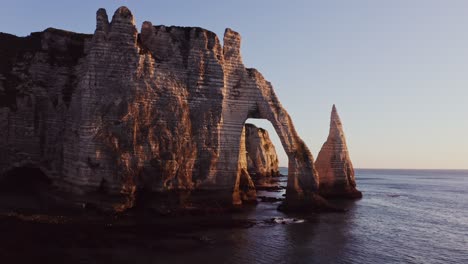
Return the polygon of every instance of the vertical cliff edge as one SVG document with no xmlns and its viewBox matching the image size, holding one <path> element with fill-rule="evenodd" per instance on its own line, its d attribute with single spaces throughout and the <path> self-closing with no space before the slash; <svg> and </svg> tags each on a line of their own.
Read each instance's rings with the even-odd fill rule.
<svg viewBox="0 0 468 264">
<path fill-rule="evenodd" d="M 0 33 L 0 175 L 16 167 L 37 167 L 48 176 L 59 191 L 76 195 L 76 199 L 89 200 L 91 194 L 106 198 L 115 210 L 122 210 L 134 206 L 136 194 L 141 191 L 174 195 L 182 207 L 197 203 L 201 194 L 210 193 L 210 200 L 217 204 L 238 205 L 254 194 L 247 189 L 241 190 L 244 172 L 239 163 L 241 137 L 245 121 L 249 118 L 261 118 L 269 120 L 273 124 L 289 159 L 289 171 L 285 207 L 290 208 L 312 208 L 320 205 L 322 200 L 318 194 L 319 182 L 312 155 L 297 133 L 290 117 L 279 101 L 270 83 L 257 70 L 244 67 L 240 53 L 241 37 L 237 32 L 226 28 L 222 45 L 214 33 L 198 27 L 153 26 L 150 22 L 144 22 L 139 34 L 132 13 L 125 7 L 120 7 L 109 22 L 105 9 L 97 10 L 96 29 L 93 35 L 80 34 L 56 29 L 48 29 L 23 38 Z"/>
</svg>

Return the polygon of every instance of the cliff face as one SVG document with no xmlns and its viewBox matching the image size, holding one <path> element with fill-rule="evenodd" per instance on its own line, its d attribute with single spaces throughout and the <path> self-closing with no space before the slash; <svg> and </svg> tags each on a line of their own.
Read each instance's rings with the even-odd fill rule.
<svg viewBox="0 0 468 264">
<path fill-rule="evenodd" d="M 258 178 L 264 177 L 279 176 L 279 170 L 278 165 L 279 163 L 277 155 L 276 150 L 270 139 L 267 131 L 252 124 L 245 124 L 245 146 L 247 153 L 247 166 L 249 174 Z"/>
<path fill-rule="evenodd" d="M 97 190 L 107 195 L 117 195 L 124 199 L 114 205 L 117 210 L 133 206 L 135 193 L 140 189 L 158 192 L 209 190 L 217 192 L 216 200 L 239 205 L 242 201 L 239 188 L 243 173 L 238 161 L 241 136 L 245 120 L 249 118 L 264 118 L 271 122 L 280 138 L 289 159 L 289 170 L 287 194 L 287 205 L 300 206 L 314 203 L 316 197 L 318 182 L 311 153 L 299 137 L 286 110 L 282 107 L 271 86 L 257 70 L 245 68 L 240 55 L 240 35 L 227 28 L 222 47 L 215 33 L 199 28 L 154 26 L 149 22 L 144 22 L 139 35 L 132 14 L 126 7 L 120 7 L 109 22 L 105 9 L 98 10 L 95 35 L 86 35 L 51 29 L 23 38 L 0 34 L 0 174 L 20 165 L 40 168 L 60 189 L 83 195 Z"/>
<path fill-rule="evenodd" d="M 356 185 L 354 171 L 347 147 L 342 124 L 337 112 L 335 105 L 334 105 L 331 113 L 330 128 L 328 139 L 324 144 L 317 157 L 315 164 L 320 180 L 319 192 L 323 197 L 344 198 L 361 198 L 363 194 L 356 189 Z"/>
<path fill-rule="evenodd" d="M 77 92 L 77 86 L 81 68 L 77 66 L 84 58 L 92 36 L 53 29 L 48 29 L 42 32 L 33 33 L 29 36 L 22 38 L 6 34 L 0 34 L 0 173 L 14 167 L 29 165 L 39 167 L 51 178 L 58 179 L 63 178 L 65 144 L 67 139 L 65 135 L 67 118 L 71 115 L 70 111 L 73 93 Z"/>
</svg>

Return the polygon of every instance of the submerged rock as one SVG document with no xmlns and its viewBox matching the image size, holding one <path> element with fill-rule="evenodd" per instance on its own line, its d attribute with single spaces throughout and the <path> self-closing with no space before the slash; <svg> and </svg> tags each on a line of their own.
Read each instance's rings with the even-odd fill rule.
<svg viewBox="0 0 468 264">
<path fill-rule="evenodd" d="M 362 198 L 362 193 L 356 189 L 356 186 L 354 170 L 347 147 L 342 124 L 337 112 L 335 105 L 333 105 L 331 115 L 329 135 L 318 155 L 315 164 L 319 177 L 320 183 L 319 192 L 323 197 L 336 198 Z"/>
</svg>

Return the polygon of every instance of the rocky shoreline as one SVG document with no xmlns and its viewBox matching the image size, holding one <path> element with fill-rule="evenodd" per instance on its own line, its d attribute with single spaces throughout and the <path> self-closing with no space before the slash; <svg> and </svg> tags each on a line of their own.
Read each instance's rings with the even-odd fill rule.
<svg viewBox="0 0 468 264">
<path fill-rule="evenodd" d="M 200 208 L 162 207 L 137 207 L 118 213 L 111 211 L 102 211 L 101 208 L 88 205 L 72 207 L 58 203 L 54 204 L 31 193 L 15 193 L 0 191 L 0 231 L 2 238 L 0 242 L 0 258 L 10 263 L 28 263 L 32 262 L 51 263 L 100 263 L 112 261 L 116 263 L 146 263 L 146 258 L 162 255 L 171 260 L 171 255 L 183 252 L 195 252 L 199 250 L 207 250 L 221 242 L 211 235 L 214 232 L 235 232 L 251 228 L 272 228 L 276 225 L 302 224 L 314 220 L 315 213 L 309 211 L 302 213 L 285 213 L 275 210 L 284 201 L 284 185 L 288 176 L 281 175 L 275 179 L 280 191 L 274 189 L 262 190 L 257 198 L 257 204 L 245 205 L 241 207 L 215 207 L 205 206 Z M 269 208 L 270 214 L 250 214 L 259 208 Z"/>
</svg>

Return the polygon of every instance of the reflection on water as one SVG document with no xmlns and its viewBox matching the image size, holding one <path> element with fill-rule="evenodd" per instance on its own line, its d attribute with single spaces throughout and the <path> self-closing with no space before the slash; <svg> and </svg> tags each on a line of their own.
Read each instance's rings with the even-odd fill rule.
<svg viewBox="0 0 468 264">
<path fill-rule="evenodd" d="M 236 263 L 468 263 L 468 171 L 447 171 L 357 170 L 357 179 L 358 188 L 364 193 L 364 199 L 352 202 L 343 202 L 339 204 L 349 209 L 347 213 L 337 213 L 302 215 L 286 215 L 276 210 L 277 203 L 261 203 L 247 211 L 234 217 L 253 219 L 264 224 L 258 224 L 248 229 L 212 230 L 203 234 L 213 239 L 213 243 L 195 252 L 187 252 L 180 259 L 168 256 L 167 260 L 184 262 L 190 259 L 196 259 L 201 262 Z M 268 220 L 276 217 L 305 219 L 305 223 L 295 224 L 268 224 Z M 281 197 L 282 192 L 274 192 L 267 195 Z"/>
<path fill-rule="evenodd" d="M 110 234 L 100 230 L 93 230 L 87 232 L 100 232 L 93 238 L 104 241 L 89 244 L 88 238 L 74 237 L 70 241 L 62 238 L 76 233 L 59 227 L 54 239 L 49 240 L 50 234 L 42 232 L 41 226 L 24 225 L 35 230 L 12 230 L 9 238 L 16 238 L 19 233 L 30 240 L 28 232 L 44 237 L 31 244 L 47 257 L 59 255 L 65 260 L 58 263 L 189 263 L 393 263 L 468 263 L 468 171 L 388 170 L 357 170 L 356 183 L 365 196 L 359 201 L 334 202 L 349 210 L 345 213 L 301 214 L 286 214 L 275 210 L 280 202 L 262 202 L 237 213 L 173 219 L 169 221 L 184 220 L 169 225 L 172 229 L 167 232 L 151 232 L 158 228 L 156 223 L 142 227 L 142 233 L 137 233 L 139 225 L 134 228 L 121 227 Z M 258 195 L 278 198 L 283 198 L 284 189 L 277 191 L 259 191 Z M 219 223 L 243 222 L 238 219 L 255 225 L 219 225 Z M 189 228 L 200 225 L 200 221 L 211 225 L 206 228 Z M 3 235 L 10 231 L 8 226 L 0 226 Z M 68 246 L 60 244 L 55 240 L 68 242 Z M 20 241 L 17 248 L 21 248 L 25 241 Z M 5 253 L 0 245 L 0 256 Z M 75 243 L 75 239 L 81 239 L 81 243 Z M 280 184 L 286 184 L 283 178 Z M 79 262 L 70 262 L 71 258 Z"/>
</svg>

